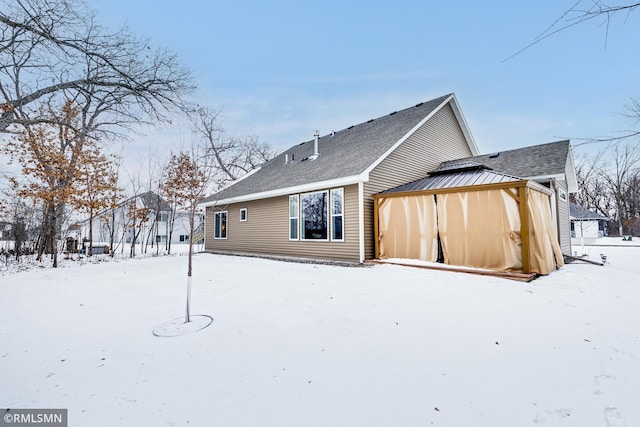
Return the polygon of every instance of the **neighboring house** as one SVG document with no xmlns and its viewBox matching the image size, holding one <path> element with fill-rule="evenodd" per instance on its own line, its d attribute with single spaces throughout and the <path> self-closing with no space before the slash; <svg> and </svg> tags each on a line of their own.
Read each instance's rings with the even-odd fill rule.
<svg viewBox="0 0 640 427">
<path fill-rule="evenodd" d="M 110 239 L 110 229 L 114 226 L 115 246 L 123 244 L 131 244 L 135 234 L 137 234 L 136 243 L 149 245 L 154 244 L 166 245 L 169 233 L 169 221 L 171 208 L 169 204 L 156 193 L 149 191 L 124 200 L 116 208 L 104 210 L 93 218 L 93 244 L 107 244 Z M 189 243 L 189 224 L 188 213 L 183 211 L 177 211 L 171 241 L 173 243 Z M 132 228 L 130 211 L 134 208 L 139 209 L 146 209 L 148 213 L 139 233 Z M 195 222 L 194 242 L 198 242 L 204 239 L 203 230 L 204 215 L 196 213 Z M 84 241 L 88 241 L 89 235 L 89 219 L 83 222 L 81 236 Z"/>
<path fill-rule="evenodd" d="M 11 231 L 12 227 L 12 224 L 8 222 L 0 221 L 0 240 L 8 240 L 12 239 L 12 235 Z"/>
<path fill-rule="evenodd" d="M 571 254 L 571 224 L 569 216 L 569 194 L 577 192 L 577 182 L 571 145 L 569 140 L 549 143 L 465 158 L 443 163 L 443 166 L 450 166 L 462 162 L 473 161 L 486 166 L 497 172 L 540 183 L 552 191 L 552 200 L 551 204 L 553 219 L 556 226 L 562 252 L 566 254 Z"/>
<path fill-rule="evenodd" d="M 449 94 L 345 129 L 320 136 L 292 147 L 228 187 L 208 197 L 200 205 L 206 207 L 205 249 L 213 252 L 362 262 L 373 258 L 375 249 L 373 194 L 425 176 L 444 161 L 478 155 L 478 150 L 454 94 Z"/>
<path fill-rule="evenodd" d="M 570 206 L 571 232 L 572 238 L 575 238 L 574 244 L 578 244 L 581 243 L 583 238 L 592 242 L 595 239 L 607 236 L 607 232 L 606 223 L 608 218 L 585 208 L 572 202 Z"/>
</svg>

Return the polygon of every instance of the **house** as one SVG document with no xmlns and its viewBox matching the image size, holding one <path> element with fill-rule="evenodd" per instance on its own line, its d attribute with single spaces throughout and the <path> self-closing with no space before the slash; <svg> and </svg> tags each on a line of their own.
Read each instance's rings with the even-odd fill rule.
<svg viewBox="0 0 640 427">
<path fill-rule="evenodd" d="M 320 136 L 317 131 L 313 139 L 292 147 L 228 187 L 204 199 L 200 206 L 206 207 L 205 236 L 205 250 L 220 253 L 244 254 L 360 262 L 373 258 L 375 253 L 373 194 L 424 177 L 444 161 L 478 155 L 478 150 L 454 94 L 449 94 L 366 122 Z"/>
<path fill-rule="evenodd" d="M 137 244 L 153 245 L 157 244 L 165 246 L 171 234 L 171 243 L 189 243 L 189 224 L 188 213 L 183 211 L 174 211 L 173 229 L 171 233 L 171 222 L 172 206 L 158 195 L 150 190 L 122 201 L 114 208 L 105 209 L 93 218 L 93 244 L 108 245 L 113 234 L 112 251 L 124 244 L 131 244 L 134 239 Z M 203 241 L 203 227 L 204 215 L 196 213 L 194 228 L 194 242 Z M 85 243 L 89 240 L 89 218 L 82 223 L 82 230 L 80 235 Z M 134 209 L 138 212 L 139 217 L 134 225 L 132 218 Z"/>
<path fill-rule="evenodd" d="M 472 161 L 486 166 L 497 172 L 516 177 L 541 184 L 551 190 L 551 202 L 552 217 L 555 224 L 562 252 L 566 254 L 571 254 L 571 224 L 569 216 L 569 194 L 578 191 L 577 181 L 571 145 L 568 140 L 549 143 L 470 157 L 447 162 L 444 162 L 442 166 L 451 166 L 457 163 Z"/>
<path fill-rule="evenodd" d="M 552 190 L 532 180 L 527 180 L 493 171 L 488 166 L 470 160 L 444 164 L 424 178 L 375 194 L 374 219 L 376 240 L 376 258 L 382 259 L 395 258 L 410 259 L 454 265 L 505 271 L 517 270 L 526 273 L 548 274 L 564 263 L 551 210 Z"/>
<path fill-rule="evenodd" d="M 570 207 L 571 233 L 572 238 L 574 238 L 574 244 L 580 244 L 586 242 L 593 242 L 595 239 L 607 236 L 607 229 L 606 227 L 607 217 L 603 216 L 584 207 L 571 202 Z"/>
</svg>

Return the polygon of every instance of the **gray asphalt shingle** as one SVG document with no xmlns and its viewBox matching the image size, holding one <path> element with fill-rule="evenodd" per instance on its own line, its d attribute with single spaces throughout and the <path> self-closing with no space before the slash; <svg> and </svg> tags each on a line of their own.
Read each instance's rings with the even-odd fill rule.
<svg viewBox="0 0 640 427">
<path fill-rule="evenodd" d="M 569 140 L 560 141 L 516 149 L 481 155 L 467 158 L 443 162 L 441 167 L 447 167 L 465 161 L 473 161 L 487 166 L 494 170 L 505 174 L 527 178 L 563 174 L 565 170 L 570 144 Z"/>
<path fill-rule="evenodd" d="M 225 189 L 204 199 L 203 203 L 280 189 L 317 182 L 353 176 L 362 173 L 421 121 L 440 106 L 451 94 L 444 96 L 338 131 L 319 137 L 319 157 L 314 160 L 308 158 L 313 155 L 314 143 L 313 139 L 294 146 L 283 152 L 271 160 L 263 164 L 259 170 Z M 285 156 L 288 156 L 289 162 L 285 164 Z"/>
</svg>

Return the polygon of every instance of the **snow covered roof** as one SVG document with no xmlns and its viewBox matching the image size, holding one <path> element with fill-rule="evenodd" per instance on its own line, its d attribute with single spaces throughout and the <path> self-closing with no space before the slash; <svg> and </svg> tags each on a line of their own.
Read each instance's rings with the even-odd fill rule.
<svg viewBox="0 0 640 427">
<path fill-rule="evenodd" d="M 578 220 L 606 220 L 608 217 L 603 216 L 584 207 L 570 202 L 570 218 Z"/>
</svg>

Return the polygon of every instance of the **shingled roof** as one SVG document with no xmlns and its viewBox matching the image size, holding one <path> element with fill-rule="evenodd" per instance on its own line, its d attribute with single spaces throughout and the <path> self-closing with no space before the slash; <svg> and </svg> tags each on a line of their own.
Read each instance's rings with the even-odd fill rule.
<svg viewBox="0 0 640 427">
<path fill-rule="evenodd" d="M 445 168 L 464 162 L 473 161 L 484 165 L 496 171 L 509 175 L 527 178 L 539 178 L 563 175 L 567 172 L 567 161 L 571 162 L 570 173 L 575 174 L 573 169 L 571 149 L 569 140 L 548 143 L 476 156 L 467 158 L 443 162 L 440 167 Z M 575 186 L 575 175 L 566 177 L 571 189 Z"/>
<path fill-rule="evenodd" d="M 572 203 L 570 205 L 570 218 L 577 220 L 606 220 L 607 218 L 582 206 Z"/>
<path fill-rule="evenodd" d="M 454 94 L 449 94 L 375 119 L 318 137 L 319 156 L 314 159 L 314 140 L 312 139 L 292 147 L 265 163 L 257 170 L 247 175 L 226 188 L 204 199 L 202 204 L 207 205 L 225 202 L 244 200 L 250 197 L 271 196 L 275 191 L 317 183 L 324 183 L 331 185 L 341 179 L 358 176 L 363 173 L 433 114 L 450 101 L 456 103 Z"/>
</svg>

